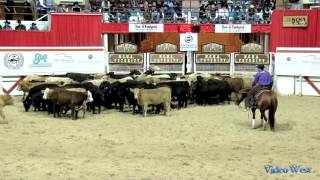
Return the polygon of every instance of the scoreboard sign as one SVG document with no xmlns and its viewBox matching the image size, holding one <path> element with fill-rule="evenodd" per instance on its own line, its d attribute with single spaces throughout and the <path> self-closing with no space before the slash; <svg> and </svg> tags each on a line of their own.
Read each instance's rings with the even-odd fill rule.
<svg viewBox="0 0 320 180">
<path fill-rule="evenodd" d="M 177 54 L 150 54 L 150 63 L 155 64 L 182 64 L 184 59 L 184 55 L 183 54 L 179 54 L 175 53 Z"/>
<path fill-rule="evenodd" d="M 109 57 L 109 63 L 112 64 L 143 64 L 144 60 L 144 58 L 143 54 L 110 54 Z"/>
<path fill-rule="evenodd" d="M 308 27 L 308 16 L 283 16 L 283 27 Z"/>
<path fill-rule="evenodd" d="M 213 64 L 211 63 L 218 64 L 229 64 L 230 62 L 230 54 L 197 54 L 196 57 L 196 63 L 201 64 Z"/>
<path fill-rule="evenodd" d="M 269 55 L 267 54 L 235 54 L 235 64 L 270 64 Z"/>
</svg>

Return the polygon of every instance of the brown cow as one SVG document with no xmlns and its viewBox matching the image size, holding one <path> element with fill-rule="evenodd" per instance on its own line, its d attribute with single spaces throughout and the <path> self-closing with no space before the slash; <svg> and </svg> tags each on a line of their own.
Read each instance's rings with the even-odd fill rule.
<svg viewBox="0 0 320 180">
<path fill-rule="evenodd" d="M 139 88 L 130 89 L 130 91 L 134 94 L 134 98 L 137 99 L 138 104 L 142 107 L 144 117 L 146 117 L 148 106 L 149 105 L 157 105 L 162 104 L 164 108 L 165 114 L 166 115 L 168 115 L 169 110 L 170 112 L 171 98 L 171 89 L 168 87 L 159 87 L 161 88 L 149 89 L 137 89 Z"/>
<path fill-rule="evenodd" d="M 226 80 L 230 86 L 231 90 L 231 92 L 233 92 L 237 94 L 238 92 L 244 88 L 244 82 L 242 78 L 236 77 L 234 78 L 227 78 Z"/>
<path fill-rule="evenodd" d="M 5 120 L 5 116 L 3 110 L 4 107 L 8 105 L 13 105 L 13 98 L 9 95 L 0 95 L 0 115 L 2 118 L 4 122 Z"/>
<path fill-rule="evenodd" d="M 56 112 L 59 118 L 60 116 L 60 107 L 66 107 L 71 109 L 71 113 L 72 119 L 77 119 L 79 107 L 81 107 L 84 103 L 93 101 L 92 95 L 91 95 L 90 91 L 87 91 L 87 93 L 71 91 L 66 90 L 57 88 L 58 89 L 51 89 L 47 88 L 46 90 L 45 88 L 43 99 L 49 99 L 52 101 L 53 107 L 53 113 L 55 118 L 56 116 Z"/>
</svg>

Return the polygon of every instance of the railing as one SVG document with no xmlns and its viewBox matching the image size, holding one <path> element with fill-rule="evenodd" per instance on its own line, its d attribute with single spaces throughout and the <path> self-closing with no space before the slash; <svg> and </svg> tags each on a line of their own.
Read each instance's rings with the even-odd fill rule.
<svg viewBox="0 0 320 180">
<path fill-rule="evenodd" d="M 209 23 L 218 24 L 226 24 L 230 23 L 235 24 L 266 24 L 270 23 L 271 19 L 271 13 L 267 14 L 262 12 L 253 13 L 240 11 L 224 12 L 210 11 L 202 12 L 198 10 L 190 9 L 192 10 L 182 10 L 181 12 L 171 11 L 145 11 L 138 9 L 122 9 L 118 9 L 108 10 L 103 11 L 104 17 L 104 21 L 107 23 L 111 22 L 120 23 L 184 23 L 188 22 L 194 24 L 205 24 Z"/>
<path fill-rule="evenodd" d="M 174 9 L 164 10 L 160 10 L 158 9 L 145 11 L 139 8 L 114 8 L 111 10 L 109 9 L 105 9 L 102 11 L 105 23 L 111 22 L 120 23 L 181 23 L 204 24 L 210 23 L 217 24 L 266 24 L 270 23 L 271 19 L 271 13 L 257 12 L 254 13 L 250 12 L 246 12 L 242 10 L 236 11 L 227 11 L 223 12 L 215 10 L 200 11 L 196 9 L 187 9 L 179 10 L 175 11 Z M 26 8 L 23 6 L 14 6 L 14 12 L 6 14 L 19 15 L 32 15 L 34 20 L 39 16 L 43 16 L 47 14 L 46 10 L 40 11 L 36 9 L 32 9 L 32 13 L 18 12 L 17 9 L 22 8 Z"/>
</svg>

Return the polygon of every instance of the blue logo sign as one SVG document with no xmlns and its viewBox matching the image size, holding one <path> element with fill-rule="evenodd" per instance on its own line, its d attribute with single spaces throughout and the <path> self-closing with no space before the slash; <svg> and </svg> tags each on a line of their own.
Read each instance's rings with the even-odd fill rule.
<svg viewBox="0 0 320 180">
<path fill-rule="evenodd" d="M 31 65 L 29 66 L 32 67 L 51 67 L 51 63 L 46 62 L 48 61 L 48 56 L 49 55 L 45 54 L 36 53 L 33 61 Z"/>
</svg>

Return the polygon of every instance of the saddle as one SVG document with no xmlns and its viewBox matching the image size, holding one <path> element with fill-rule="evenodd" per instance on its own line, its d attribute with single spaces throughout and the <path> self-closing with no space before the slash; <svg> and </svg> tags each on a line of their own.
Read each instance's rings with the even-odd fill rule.
<svg viewBox="0 0 320 180">
<path fill-rule="evenodd" d="M 253 97 L 256 99 L 257 101 L 257 99 L 262 93 L 266 92 L 270 92 L 271 90 L 266 89 L 262 89 Z"/>
</svg>

